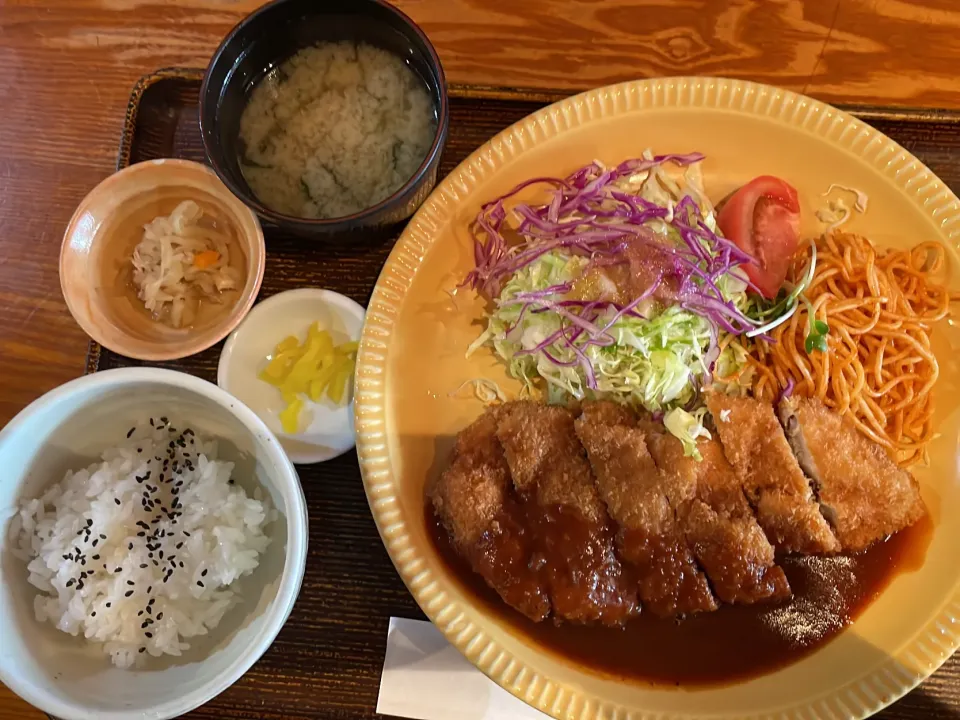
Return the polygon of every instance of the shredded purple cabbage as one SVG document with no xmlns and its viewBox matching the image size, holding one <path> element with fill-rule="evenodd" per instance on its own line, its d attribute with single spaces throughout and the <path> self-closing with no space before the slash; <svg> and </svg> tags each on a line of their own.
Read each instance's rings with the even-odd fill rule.
<svg viewBox="0 0 960 720">
<path fill-rule="evenodd" d="M 630 159 L 609 170 L 594 162 L 563 178 L 539 177 L 525 181 L 482 207 L 473 227 L 475 266 L 463 283 L 492 298 L 498 298 L 503 285 L 513 274 L 555 249 L 590 259 L 587 268 L 618 266 L 629 262 L 628 252 L 639 244 L 663 259 L 671 279 L 678 287 L 676 303 L 708 320 L 711 330 L 710 345 L 705 355 L 708 382 L 720 353 L 718 331 L 739 335 L 755 327 L 732 302 L 726 300 L 717 286 L 718 279 L 738 266 L 755 261 L 733 243 L 710 230 L 695 200 L 687 194 L 671 210 L 620 189 L 616 181 L 665 163 L 686 166 L 705 159 L 699 152 Z M 571 289 L 569 284 L 557 285 L 540 291 L 520 294 L 505 302 L 522 305 L 518 326 L 526 312 L 555 312 L 567 322 L 563 328 L 533 347 L 517 354 L 542 353 L 557 366 L 583 366 L 587 386 L 596 389 L 594 371 L 582 348 L 588 345 L 609 345 L 616 341 L 608 332 L 622 315 L 644 316 L 636 310 L 642 301 L 652 296 L 665 279 L 662 275 L 628 304 L 562 299 Z M 547 186 L 548 200 L 540 206 L 517 202 L 511 209 L 520 220 L 509 243 L 503 232 L 507 214 L 506 201 L 535 184 Z M 656 218 L 668 223 L 683 241 L 679 247 L 664 243 L 645 226 Z M 562 363 L 546 350 L 557 341 L 570 348 L 577 360 Z M 617 313 L 601 325 L 599 321 L 612 305 Z M 586 332 L 586 339 L 574 344 Z"/>
<path fill-rule="evenodd" d="M 795 388 L 795 383 L 792 377 L 788 378 L 786 386 L 782 389 L 777 398 L 777 404 L 784 399 L 790 398 Z"/>
</svg>

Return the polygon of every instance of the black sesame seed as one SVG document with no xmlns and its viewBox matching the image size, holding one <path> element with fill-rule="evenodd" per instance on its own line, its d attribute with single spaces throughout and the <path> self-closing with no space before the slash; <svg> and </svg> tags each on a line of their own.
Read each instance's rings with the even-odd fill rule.
<svg viewBox="0 0 960 720">
<path fill-rule="evenodd" d="M 99 539 L 104 540 L 108 539 L 106 538 L 108 537 L 104 534 L 99 534 Z"/>
<path fill-rule="evenodd" d="M 96 615 L 96 611 L 92 611 L 91 613 L 91 617 L 95 617 Z"/>
<path fill-rule="evenodd" d="M 160 419 L 161 423 L 165 425 L 166 424 L 169 422 L 167 417 L 165 416 L 161 416 Z"/>
<path fill-rule="evenodd" d="M 146 649 L 145 647 L 141 647 L 138 652 L 140 653 L 144 653 Z"/>
<path fill-rule="evenodd" d="M 84 566 L 86 565 L 86 559 L 84 556 L 83 558 L 81 558 L 80 563 L 83 567 Z"/>
<path fill-rule="evenodd" d="M 92 526 L 93 522 L 92 519 L 87 519 L 86 522 L 86 526 L 88 527 Z"/>
<path fill-rule="evenodd" d="M 172 449 L 175 447 L 175 443 L 172 439 L 169 443 L 168 447 L 171 449 Z"/>
<path fill-rule="evenodd" d="M 206 577 L 208 573 L 208 571 L 209 570 L 205 569 L 201 572 L 201 577 Z"/>
<path fill-rule="evenodd" d="M 151 559 L 154 557 L 154 553 L 152 551 L 148 553 L 148 558 L 152 558 Z"/>
<path fill-rule="evenodd" d="M 150 594 L 152 591 L 152 586 L 148 586 L 147 593 L 148 594 Z"/>
<path fill-rule="evenodd" d="M 166 583 L 169 578 L 169 575 L 163 577 L 163 583 Z"/>
<path fill-rule="evenodd" d="M 144 610 L 140 610 L 142 611 L 138 611 L 137 616 L 139 617 L 143 616 L 144 612 Z M 142 625 L 141 627 L 143 627 Z"/>
<path fill-rule="evenodd" d="M 131 580 L 127 580 L 126 583 L 129 586 L 134 586 L 135 584 L 135 582 Z"/>
<path fill-rule="evenodd" d="M 181 561 L 179 561 L 178 564 L 179 568 L 183 568 L 184 567 L 184 563 Z"/>
<path fill-rule="evenodd" d="M 186 531 L 183 531 L 184 536 L 189 537 L 190 537 L 190 532 Z"/>
<path fill-rule="evenodd" d="M 146 632 L 145 635 L 148 639 L 152 638 L 153 636 L 151 632 Z"/>
<path fill-rule="evenodd" d="M 230 485 L 234 485 L 235 483 L 234 478 L 233 480 L 232 478 L 228 480 L 228 484 Z"/>
<path fill-rule="evenodd" d="M 142 569 L 146 569 L 148 566 L 149 565 L 145 563 L 141 563 L 139 567 Z"/>
<path fill-rule="evenodd" d="M 92 543 L 92 547 L 96 547 L 99 541 L 99 540 L 95 538 Z"/>
<path fill-rule="evenodd" d="M 154 598 L 150 598 L 150 599 L 148 602 L 148 606 L 152 606 L 156 601 L 156 599 Z"/>
<path fill-rule="evenodd" d="M 137 448 L 137 452 L 139 453 L 142 453 L 142 448 Z"/>
<path fill-rule="evenodd" d="M 96 554 L 92 556 L 93 561 L 94 560 L 98 560 L 102 558 L 101 557 L 100 554 Z"/>
<path fill-rule="evenodd" d="M 117 573 L 121 572 L 122 570 L 122 568 L 118 566 L 117 565 L 114 572 Z"/>
<path fill-rule="evenodd" d="M 132 436 L 136 429 L 135 427 L 131 427 L 126 436 L 128 439 Z"/>
<path fill-rule="evenodd" d="M 117 506 L 121 505 L 121 502 L 119 498 L 114 498 L 114 501 Z"/>
<path fill-rule="evenodd" d="M 133 544 L 134 543 L 130 542 L 128 544 L 128 550 L 133 550 Z"/>
<path fill-rule="evenodd" d="M 149 420 L 151 427 L 154 427 L 154 419 L 151 417 Z"/>
<path fill-rule="evenodd" d="M 204 586 L 203 582 L 198 580 L 196 584 L 200 587 L 203 588 Z"/>
<path fill-rule="evenodd" d="M 141 622 L 141 629 L 145 629 L 149 625 L 145 620 L 142 624 Z"/>
<path fill-rule="evenodd" d="M 137 537 L 145 537 L 146 535 L 147 534 L 143 531 L 141 531 L 137 533 Z"/>
<path fill-rule="evenodd" d="M 82 590 L 84 584 L 82 580 L 78 582 L 77 587 L 77 591 Z"/>
<path fill-rule="evenodd" d="M 134 593 L 133 589 L 128 591 L 127 590 L 124 594 L 125 597 L 129 597 L 133 595 Z"/>
<path fill-rule="evenodd" d="M 67 581 L 65 585 L 66 587 L 70 587 L 74 585 L 75 582 L 74 579 L 71 579 Z"/>
<path fill-rule="evenodd" d="M 112 604 L 111 602 L 106 602 L 105 605 L 106 608 L 111 608 Z"/>
<path fill-rule="evenodd" d="M 163 616 L 163 612 L 159 612 L 157 616 L 157 620 L 162 620 Z"/>
<path fill-rule="evenodd" d="M 177 550 L 181 549 L 184 543 L 182 541 L 178 543 L 177 543 L 175 547 Z"/>
</svg>

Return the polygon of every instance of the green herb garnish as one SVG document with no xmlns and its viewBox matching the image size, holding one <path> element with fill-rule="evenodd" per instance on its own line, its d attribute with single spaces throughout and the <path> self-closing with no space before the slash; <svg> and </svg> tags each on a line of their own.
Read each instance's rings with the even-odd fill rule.
<svg viewBox="0 0 960 720">
<path fill-rule="evenodd" d="M 811 354 L 815 350 L 826 353 L 828 349 L 827 336 L 829 332 L 829 327 L 827 323 L 823 321 L 813 319 L 812 314 L 811 315 L 810 331 L 805 340 L 805 349 L 807 354 Z"/>
</svg>

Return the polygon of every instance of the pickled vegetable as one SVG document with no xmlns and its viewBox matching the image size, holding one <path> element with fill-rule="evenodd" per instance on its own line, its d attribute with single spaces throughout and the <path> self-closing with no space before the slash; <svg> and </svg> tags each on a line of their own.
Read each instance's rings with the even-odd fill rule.
<svg viewBox="0 0 960 720">
<path fill-rule="evenodd" d="M 289 434 L 295 434 L 301 430 L 300 415 L 305 406 L 305 397 L 314 402 L 321 402 L 325 397 L 338 406 L 345 404 L 349 397 L 349 384 L 354 372 L 358 342 L 348 342 L 336 346 L 329 332 L 321 328 L 318 323 L 313 323 L 307 330 L 306 338 L 302 343 L 297 337 L 289 336 L 277 344 L 262 370 L 258 374 L 258 378 L 279 389 L 285 406 L 279 415 L 283 431 Z"/>
</svg>

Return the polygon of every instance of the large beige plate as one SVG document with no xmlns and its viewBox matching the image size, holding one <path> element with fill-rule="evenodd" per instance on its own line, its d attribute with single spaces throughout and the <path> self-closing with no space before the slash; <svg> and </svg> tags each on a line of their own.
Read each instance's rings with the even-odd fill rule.
<svg viewBox="0 0 960 720">
<path fill-rule="evenodd" d="M 448 294 L 471 268 L 472 248 L 468 226 L 481 204 L 533 175 L 563 175 L 595 158 L 613 164 L 650 146 L 659 152 L 704 151 L 707 191 L 715 199 L 758 174 L 773 174 L 786 178 L 800 190 L 807 231 L 819 230 L 813 213 L 831 182 L 857 187 L 870 194 L 869 212 L 851 226 L 882 245 L 901 246 L 936 237 L 948 246 L 952 272 L 957 266 L 960 202 L 937 177 L 900 146 L 853 117 L 807 97 L 761 85 L 721 79 L 681 78 L 627 83 L 591 91 L 550 106 L 499 134 L 444 179 L 408 226 L 386 264 L 370 303 L 359 356 L 356 397 L 357 447 L 369 501 L 383 540 L 403 579 L 427 615 L 472 662 L 510 692 L 557 718 L 779 718 L 861 718 L 894 701 L 932 673 L 960 644 L 957 548 L 960 544 L 960 500 L 958 374 L 960 330 L 945 323 L 937 328 L 936 350 L 942 367 L 938 386 L 940 433 L 932 454 L 932 470 L 917 473 L 936 525 L 924 566 L 918 571 L 900 575 L 853 627 L 818 652 L 786 669 L 737 685 L 702 690 L 660 689 L 608 680 L 568 664 L 510 634 L 464 595 L 433 552 L 424 527 L 423 486 L 447 456 L 451 438 L 482 410 L 478 402 L 449 394 L 469 378 L 487 377 L 515 390 L 492 354 L 483 352 L 466 361 L 463 352 L 479 331 L 482 305 L 471 293 Z"/>
</svg>

